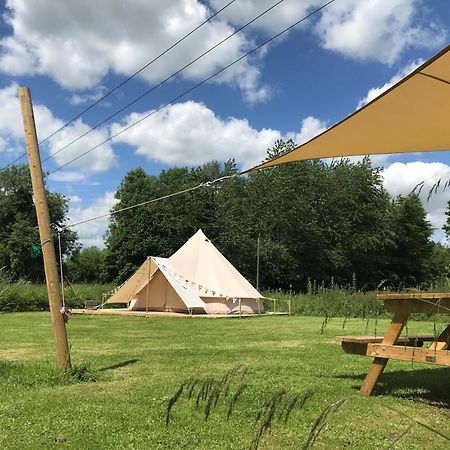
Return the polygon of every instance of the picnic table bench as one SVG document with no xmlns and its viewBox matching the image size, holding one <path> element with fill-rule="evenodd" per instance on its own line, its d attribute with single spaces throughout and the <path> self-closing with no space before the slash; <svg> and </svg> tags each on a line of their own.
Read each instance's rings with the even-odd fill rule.
<svg viewBox="0 0 450 450">
<path fill-rule="evenodd" d="M 401 336 L 402 331 L 411 313 L 450 314 L 450 293 L 413 293 L 409 294 L 381 294 L 376 297 L 384 302 L 386 309 L 394 314 L 392 321 L 383 337 L 379 336 L 340 336 L 336 338 L 341 344 L 346 353 L 357 354 L 374 358 L 360 390 L 363 395 L 371 395 L 389 359 L 426 363 L 446 366 L 450 366 L 450 324 L 438 335 L 423 335 Z M 424 343 L 432 343 L 424 348 Z"/>
</svg>

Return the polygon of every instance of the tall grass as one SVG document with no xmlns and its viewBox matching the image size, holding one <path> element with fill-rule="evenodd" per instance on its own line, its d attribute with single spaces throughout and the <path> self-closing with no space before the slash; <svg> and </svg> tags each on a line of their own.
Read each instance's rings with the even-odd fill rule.
<svg viewBox="0 0 450 450">
<path fill-rule="evenodd" d="M 335 286 L 328 288 L 322 287 L 316 291 L 311 291 L 304 294 L 297 294 L 290 292 L 286 293 L 278 291 L 270 291 L 263 293 L 267 297 L 276 299 L 276 305 L 275 307 L 277 312 L 287 312 L 290 301 L 292 314 L 308 316 L 341 317 L 389 317 L 381 301 L 377 300 L 375 292 L 365 293 Z M 273 300 L 264 300 L 264 306 L 266 311 L 273 311 Z"/>
<path fill-rule="evenodd" d="M 49 309 L 47 293 L 47 289 L 45 284 L 35 284 L 24 282 L 9 283 L 4 277 L 0 279 L 0 312 L 23 311 L 40 311 Z M 81 308 L 86 300 L 95 300 L 101 303 L 104 293 L 111 292 L 113 285 L 91 284 L 76 284 L 72 286 L 65 286 L 64 292 L 66 306 L 73 308 Z"/>
</svg>

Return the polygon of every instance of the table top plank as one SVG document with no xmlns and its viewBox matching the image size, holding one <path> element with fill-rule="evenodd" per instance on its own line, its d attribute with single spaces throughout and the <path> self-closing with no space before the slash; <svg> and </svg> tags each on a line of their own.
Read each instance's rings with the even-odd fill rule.
<svg viewBox="0 0 450 450">
<path fill-rule="evenodd" d="M 381 294 L 377 294 L 377 299 L 382 300 L 399 300 L 420 299 L 433 300 L 446 299 L 450 299 L 450 292 L 444 293 L 430 293 L 413 292 L 409 293 L 397 293 Z"/>
</svg>

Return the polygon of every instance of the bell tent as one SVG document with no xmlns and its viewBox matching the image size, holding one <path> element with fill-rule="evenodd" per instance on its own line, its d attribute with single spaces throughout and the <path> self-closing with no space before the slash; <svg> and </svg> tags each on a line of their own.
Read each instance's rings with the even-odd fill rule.
<svg viewBox="0 0 450 450">
<path fill-rule="evenodd" d="M 127 304 L 128 309 L 138 311 L 161 311 L 218 314 L 249 314 L 263 312 L 262 296 L 237 270 L 219 251 L 203 233 L 200 229 L 176 252 L 169 258 L 149 257 L 127 281 L 104 303 L 109 304 Z"/>
</svg>

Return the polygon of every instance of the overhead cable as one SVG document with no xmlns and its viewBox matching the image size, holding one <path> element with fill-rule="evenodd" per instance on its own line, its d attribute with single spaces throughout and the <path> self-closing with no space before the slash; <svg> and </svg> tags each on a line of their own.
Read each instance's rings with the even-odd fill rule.
<svg viewBox="0 0 450 450">
<path fill-rule="evenodd" d="M 266 45 L 284 34 L 311 17 L 335 1 L 336 0 L 330 0 L 304 17 L 275 35 L 258 45 L 240 57 L 225 66 L 216 72 L 174 98 L 146 115 L 117 132 L 93 147 L 89 149 L 53 170 L 48 173 L 48 176 L 63 168 L 69 165 L 108 142 L 111 141 L 131 128 L 137 125 L 146 119 L 152 116 L 160 111 L 198 88 L 236 64 L 262 48 Z"/>
<path fill-rule="evenodd" d="M 143 66 L 127 78 L 108 91 L 98 99 L 91 104 L 55 131 L 39 142 L 40 145 L 65 128 L 112 94 L 155 62 L 202 27 L 223 11 L 237 0 L 231 0 L 225 5 L 198 25 L 185 35 L 174 43 L 161 53 Z M 17 162 L 25 156 L 26 156 L 26 152 L 4 167 L 9 167 Z"/>
<path fill-rule="evenodd" d="M 95 130 L 133 105 L 184 71 L 195 63 L 246 28 L 280 4 L 286 0 L 278 0 L 278 1 L 251 20 L 227 36 L 178 70 L 151 88 L 101 121 L 73 140 L 46 157 L 42 162 L 45 162 L 80 140 Z"/>
</svg>

